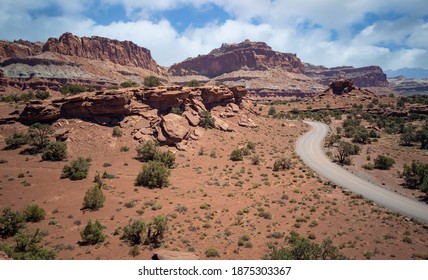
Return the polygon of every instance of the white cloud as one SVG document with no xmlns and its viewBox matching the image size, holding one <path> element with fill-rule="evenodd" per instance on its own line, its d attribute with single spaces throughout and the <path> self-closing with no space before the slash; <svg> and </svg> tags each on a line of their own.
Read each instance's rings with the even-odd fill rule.
<svg viewBox="0 0 428 280">
<path fill-rule="evenodd" d="M 267 42 L 274 50 L 296 53 L 303 61 L 327 66 L 348 65 L 360 66 L 377 64 L 386 69 L 415 66 L 428 68 L 428 23 L 422 20 L 422 16 L 426 15 L 426 0 L 381 0 L 377 1 L 365 0 L 348 1 L 326 0 L 254 0 L 242 1 L 220 0 L 79 0 L 51 0 L 43 1 L 21 0 L 3 0 L 0 12 L 0 39 L 23 39 L 44 41 L 49 37 L 57 37 L 64 32 L 69 31 L 81 36 L 97 35 L 122 40 L 130 40 L 151 50 L 153 57 L 162 65 L 167 66 L 191 56 L 206 53 L 224 43 L 240 42 L 245 39 Z M 223 23 L 208 22 L 198 28 L 190 27 L 179 33 L 167 19 L 153 21 L 151 15 L 158 13 L 156 18 L 162 18 L 162 11 L 173 10 L 184 5 L 192 5 L 203 9 L 207 5 L 216 5 L 224 9 L 231 17 Z M 127 12 L 129 18 L 106 25 L 99 24 L 84 15 L 90 13 L 89 9 L 107 7 L 120 4 Z M 42 12 L 53 5 L 61 12 L 61 16 L 47 16 Z M 362 22 L 368 13 L 377 14 L 380 20 L 372 22 Z M 366 24 L 359 34 L 353 34 L 355 24 Z M 335 41 L 331 39 L 332 29 L 337 35 Z M 383 15 L 395 15 L 383 19 Z"/>
</svg>

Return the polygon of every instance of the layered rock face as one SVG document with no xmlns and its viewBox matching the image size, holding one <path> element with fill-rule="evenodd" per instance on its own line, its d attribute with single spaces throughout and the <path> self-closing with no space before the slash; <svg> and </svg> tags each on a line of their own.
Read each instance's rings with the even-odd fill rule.
<svg viewBox="0 0 428 280">
<path fill-rule="evenodd" d="M 96 36 L 90 37 L 79 37 L 67 32 L 62 35 L 58 38 L 50 38 L 43 46 L 43 52 L 52 52 L 66 55 L 98 60 L 107 60 L 122 65 L 131 65 L 147 69 L 155 73 L 159 73 L 159 68 L 157 64 L 153 59 L 149 50 L 138 46 L 132 42 L 128 41 L 120 41 Z"/>
<path fill-rule="evenodd" d="M 180 149 L 184 148 L 186 141 L 191 140 L 198 140 L 204 132 L 197 127 L 200 121 L 202 112 L 215 107 L 212 116 L 215 120 L 215 128 L 225 131 L 234 130 L 224 118 L 239 117 L 238 125 L 246 127 L 258 127 L 248 115 L 251 111 L 247 109 L 248 105 L 243 99 L 248 92 L 242 87 L 196 87 L 164 86 L 155 88 L 135 88 L 116 90 L 89 92 L 57 99 L 41 101 L 30 101 L 16 119 L 9 118 L 0 119 L 0 123 L 13 123 L 13 121 L 19 121 L 23 123 L 48 122 L 54 122 L 63 118 L 77 118 L 91 120 L 103 125 L 122 125 L 131 126 L 135 129 L 132 134 L 135 139 L 142 142 L 156 140 L 162 144 L 175 145 Z M 170 113 L 173 107 L 179 108 L 181 115 Z M 209 99 L 206 95 L 212 95 Z M 242 114 L 245 110 L 246 114 Z"/>
<path fill-rule="evenodd" d="M 169 69 L 169 73 L 176 76 L 191 75 L 202 75 L 212 78 L 227 73 L 240 70 L 266 70 L 270 68 L 281 68 L 294 73 L 304 73 L 304 66 L 300 60 L 295 54 L 275 52 L 266 43 L 260 42 L 255 42 L 245 41 L 238 44 L 223 44 L 219 49 L 215 49 L 206 55 L 201 55 L 197 57 L 188 59 L 180 63 L 172 65 Z"/>
<path fill-rule="evenodd" d="M 35 43 L 23 40 L 17 40 L 13 42 L 4 41 L 0 41 L 0 61 L 9 58 L 13 57 L 18 58 L 25 58 L 29 56 L 34 56 L 40 54 L 42 51 L 42 43 Z"/>
<path fill-rule="evenodd" d="M 315 79 L 319 83 L 327 86 L 333 81 L 339 79 L 352 79 L 357 87 L 388 87 L 389 85 L 387 78 L 382 69 L 378 66 L 371 66 L 356 68 L 349 66 L 331 68 L 327 68 L 322 66 L 317 66 L 306 64 L 305 67 L 305 74 Z"/>
</svg>

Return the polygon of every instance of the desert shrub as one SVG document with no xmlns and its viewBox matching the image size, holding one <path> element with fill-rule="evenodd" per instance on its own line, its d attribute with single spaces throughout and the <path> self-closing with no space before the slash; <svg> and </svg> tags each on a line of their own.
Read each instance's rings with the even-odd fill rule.
<svg viewBox="0 0 428 280">
<path fill-rule="evenodd" d="M 173 107 L 170 109 L 170 113 L 178 115 L 182 115 L 182 111 L 181 111 L 180 107 Z"/>
<path fill-rule="evenodd" d="M 136 146 L 137 156 L 136 158 L 140 161 L 145 162 L 155 160 L 156 155 L 159 153 L 159 150 L 155 142 L 153 141 L 148 141 L 141 145 Z"/>
<path fill-rule="evenodd" d="M 369 135 L 369 133 L 367 129 L 363 127 L 358 127 L 354 132 L 352 136 L 353 137 L 352 142 L 362 144 L 366 144 L 371 142 Z"/>
<path fill-rule="evenodd" d="M 215 120 L 212 116 L 210 112 L 206 110 L 200 113 L 200 121 L 199 125 L 204 128 L 206 129 L 209 128 L 214 128 L 215 126 Z"/>
<path fill-rule="evenodd" d="M 415 127 L 410 125 L 403 128 L 403 130 L 400 136 L 400 145 L 406 146 L 410 146 L 412 142 L 416 141 L 417 140 L 415 131 Z"/>
<path fill-rule="evenodd" d="M 122 236 L 121 238 L 126 240 L 130 242 L 132 244 L 141 244 L 145 243 L 147 232 L 147 228 L 146 224 L 143 220 L 139 219 L 133 221 L 133 223 L 128 225 L 124 227 Z"/>
<path fill-rule="evenodd" d="M 241 149 L 235 149 L 231 152 L 230 156 L 230 160 L 235 161 L 242 161 L 243 159 L 243 154 Z"/>
<path fill-rule="evenodd" d="M 12 135 L 7 136 L 5 140 L 7 146 L 6 149 L 15 149 L 20 148 L 20 147 L 29 143 L 31 138 L 30 137 L 27 133 L 23 132 L 19 132 L 15 131 Z"/>
<path fill-rule="evenodd" d="M 188 86 L 191 87 L 197 87 L 201 85 L 202 84 L 198 81 L 194 79 L 190 81 L 189 80 Z"/>
<path fill-rule="evenodd" d="M 288 170 L 292 167 L 292 163 L 290 159 L 288 158 L 282 157 L 279 159 L 275 160 L 273 167 L 273 171 Z"/>
<path fill-rule="evenodd" d="M 342 260 L 347 258 L 340 252 L 338 248 L 332 245 L 331 239 L 327 239 L 323 241 L 322 245 L 316 244 L 301 236 L 297 232 L 292 231 L 288 237 L 286 238 L 287 246 L 280 249 L 273 248 L 273 250 L 270 255 L 269 258 L 273 260 Z"/>
<path fill-rule="evenodd" d="M 422 129 L 417 131 L 416 134 L 416 140 L 421 143 L 421 149 L 428 149 L 428 121 L 422 128 Z"/>
<path fill-rule="evenodd" d="M 138 85 L 136 82 L 130 81 L 124 81 L 126 82 L 122 82 L 120 85 L 122 88 L 135 87 Z"/>
<path fill-rule="evenodd" d="M 120 137 L 124 134 L 123 133 L 120 129 L 121 128 L 115 127 L 114 127 L 112 131 L 112 136 L 115 137 Z"/>
<path fill-rule="evenodd" d="M 207 248 L 205 252 L 206 257 L 218 257 L 219 255 L 218 251 L 216 249 L 212 248 Z"/>
<path fill-rule="evenodd" d="M 250 158 L 253 165 L 259 165 L 261 161 L 261 159 L 259 155 L 252 155 L 254 156 L 250 156 L 252 157 Z"/>
<path fill-rule="evenodd" d="M 43 247 L 39 244 L 43 241 L 44 233 L 38 229 L 35 231 L 28 231 L 20 229 L 14 237 L 16 246 L 12 247 L 6 245 L 0 244 L 0 250 L 4 251 L 10 257 L 16 260 L 51 260 L 55 259 L 55 251 Z"/>
<path fill-rule="evenodd" d="M 105 196 L 100 186 L 101 185 L 96 185 L 87 190 L 85 194 L 83 201 L 83 209 L 89 209 L 93 211 L 98 210 L 103 207 L 105 200 Z"/>
<path fill-rule="evenodd" d="M 136 181 L 136 185 L 140 186 L 144 186 L 150 188 L 161 188 L 169 184 L 168 176 L 169 178 L 170 172 L 166 165 L 164 163 L 157 161 L 149 161 L 143 165 L 142 171 L 138 175 Z"/>
<path fill-rule="evenodd" d="M 275 107 L 270 107 L 268 111 L 268 115 L 273 116 L 275 116 L 276 115 L 276 111 Z"/>
<path fill-rule="evenodd" d="M 332 133 L 334 134 L 329 134 L 325 139 L 325 144 L 327 147 L 331 147 L 338 142 L 341 138 L 340 134 L 336 134 Z"/>
<path fill-rule="evenodd" d="M 40 100 L 42 100 L 46 99 L 50 97 L 50 94 L 48 92 L 44 91 L 38 91 L 40 90 L 36 91 L 35 97 Z"/>
<path fill-rule="evenodd" d="M 55 141 L 57 142 L 49 143 L 44 150 L 42 155 L 42 159 L 48 161 L 60 161 L 64 160 L 67 156 L 67 146 L 65 142 L 59 141 Z"/>
<path fill-rule="evenodd" d="M 366 164 L 363 164 L 362 167 L 367 170 L 373 170 L 374 169 L 374 165 L 370 163 Z"/>
<path fill-rule="evenodd" d="M 382 170 L 388 170 L 395 164 L 395 160 L 392 158 L 382 155 L 378 155 L 374 160 L 374 168 Z"/>
<path fill-rule="evenodd" d="M 80 233 L 82 240 L 81 245 L 86 245 L 90 244 L 92 245 L 103 242 L 104 241 L 106 237 L 103 233 L 103 228 L 104 228 L 101 223 L 97 220 L 93 223 L 90 219 L 83 231 L 80 232 Z"/>
<path fill-rule="evenodd" d="M 166 152 L 159 151 L 155 156 L 155 160 L 163 163 L 166 167 L 171 168 L 173 168 L 175 164 L 176 157 L 175 154 L 170 151 L 166 151 Z"/>
<path fill-rule="evenodd" d="M 38 222 L 44 219 L 46 214 L 44 209 L 38 206 L 38 205 L 33 204 L 31 205 L 27 205 L 24 210 L 24 213 L 25 221 L 30 222 Z"/>
<path fill-rule="evenodd" d="M 158 247 L 164 237 L 164 235 L 168 229 L 167 222 L 167 217 L 163 215 L 158 215 L 154 217 L 153 218 L 152 220 L 148 225 L 147 239 L 146 241 L 156 247 Z"/>
<path fill-rule="evenodd" d="M 2 212 L 2 216 L 0 216 L 0 235 L 4 238 L 6 238 L 15 235 L 18 231 L 19 230 L 25 226 L 24 221 L 24 216 L 22 213 L 13 211 L 11 208 L 5 208 Z"/>
<path fill-rule="evenodd" d="M 154 76 L 149 76 L 145 77 L 143 82 L 144 86 L 149 87 L 156 87 L 161 85 L 160 79 L 158 77 Z"/>
<path fill-rule="evenodd" d="M 86 178 L 91 164 L 91 160 L 92 159 L 88 158 L 79 157 L 79 158 L 73 161 L 72 161 L 70 165 L 65 165 L 62 171 L 61 179 L 62 178 L 68 178 L 71 180 L 80 180 Z"/>
<path fill-rule="evenodd" d="M 127 152 L 131 149 L 127 146 L 122 146 L 121 148 L 120 146 L 120 151 L 123 152 Z"/>
<path fill-rule="evenodd" d="M 338 163 L 342 165 L 350 165 L 351 161 L 350 156 L 359 154 L 360 150 L 361 150 L 359 146 L 345 141 L 340 141 L 338 142 L 337 151 L 337 155 L 336 153 Z"/>
<path fill-rule="evenodd" d="M 36 123 L 32 125 L 31 125 L 29 129 L 29 134 L 31 141 L 30 143 L 34 148 L 37 152 L 41 152 L 49 143 L 49 139 L 50 137 L 54 132 L 53 128 L 50 125 L 46 124 Z"/>
<path fill-rule="evenodd" d="M 372 129 L 372 130 L 369 131 L 369 137 L 372 138 L 380 138 L 380 137 L 379 133 Z"/>
<path fill-rule="evenodd" d="M 403 176 L 405 184 L 408 188 L 415 189 L 417 188 L 426 193 L 427 198 L 428 196 L 428 164 L 423 163 L 415 161 L 414 160 L 410 166 L 406 164 L 404 165 L 403 172 Z"/>
<path fill-rule="evenodd" d="M 59 91 L 61 93 L 65 95 L 65 94 L 69 94 L 73 95 L 84 92 L 90 91 L 94 91 L 96 90 L 92 87 L 88 87 L 83 85 L 75 84 L 66 84 L 60 88 Z"/>
</svg>

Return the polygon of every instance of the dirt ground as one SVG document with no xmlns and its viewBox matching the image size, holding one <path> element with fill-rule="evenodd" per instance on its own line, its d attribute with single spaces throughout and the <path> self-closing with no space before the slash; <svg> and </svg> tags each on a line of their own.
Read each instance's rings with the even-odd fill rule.
<svg viewBox="0 0 428 280">
<path fill-rule="evenodd" d="M 269 254 L 268 243 L 281 245 L 292 230 L 319 243 L 328 237 L 350 259 L 415 259 L 428 257 L 428 227 L 375 205 L 338 187 L 334 188 L 304 165 L 294 152 L 295 141 L 308 129 L 303 122 L 272 119 L 262 115 L 252 117 L 260 127 L 251 129 L 237 126 L 237 119 L 226 119 L 236 131 L 205 130 L 202 138 L 188 146 L 187 151 L 179 151 L 171 147 L 167 148 L 175 153 L 177 166 L 171 171 L 170 186 L 162 189 L 150 189 L 135 186 L 134 182 L 143 164 L 135 159 L 137 142 L 131 136 L 132 127 L 122 127 L 123 137 L 112 137 L 112 128 L 79 120 L 62 120 L 54 124 L 55 128 L 66 127 L 72 129 L 67 141 L 69 157 L 64 163 L 41 161 L 40 155 L 23 155 L 19 153 L 23 148 L 16 150 L 4 150 L 5 145 L 4 138 L 16 130 L 27 130 L 24 125 L 0 125 L 0 158 L 8 161 L 0 165 L 0 208 L 10 207 L 21 211 L 27 204 L 37 204 L 45 209 L 47 214 L 45 220 L 26 226 L 48 230 L 44 245 L 58 250 L 57 259 L 149 259 L 153 253 L 150 248 L 142 245 L 136 258 L 130 255 L 131 246 L 115 234 L 133 219 L 141 218 L 148 222 L 153 216 L 161 214 L 168 215 L 168 229 L 162 247 L 171 250 L 194 253 L 201 259 L 207 259 L 205 252 L 207 248 L 215 248 L 219 253 L 218 259 L 260 259 Z M 99 211 L 81 211 L 84 194 L 92 185 L 96 171 L 114 174 L 119 178 L 106 180 L 108 187 L 103 189 L 107 200 Z M 63 166 L 79 156 L 92 157 L 92 162 L 88 178 L 80 181 L 72 181 L 60 178 Z M 79 246 L 80 234 L 88 221 L 98 219 L 105 228 L 106 240 L 101 244 L 93 246 Z M 261 157 L 260 165 L 253 165 L 249 156 L 235 163 L 228 158 L 233 149 L 246 146 L 249 140 L 256 144 L 253 153 Z M 291 158 L 294 165 L 289 171 L 272 172 L 274 160 L 282 156 Z M 250 237 L 247 246 L 238 246 L 238 240 L 243 234 Z M 128 153 L 120 150 L 125 146 L 129 148 Z M 396 165 L 399 170 L 403 160 Z M 14 242 L 11 238 L 2 242 Z M 390 183 L 385 179 L 385 186 Z"/>
</svg>

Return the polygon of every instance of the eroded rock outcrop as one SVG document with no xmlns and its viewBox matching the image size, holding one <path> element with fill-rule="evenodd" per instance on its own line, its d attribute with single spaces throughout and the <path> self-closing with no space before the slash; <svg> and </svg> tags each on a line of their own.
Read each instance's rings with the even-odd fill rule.
<svg viewBox="0 0 428 280">
<path fill-rule="evenodd" d="M 25 58 L 31 56 L 39 55 L 42 51 L 42 43 L 35 43 L 23 40 L 17 40 L 12 42 L 6 41 L 0 41 L 0 61 L 5 59 L 14 57 L 17 58 Z"/>
<path fill-rule="evenodd" d="M 156 73 L 160 73 L 160 68 L 153 59 L 149 50 L 139 46 L 130 41 L 120 41 L 97 36 L 87 37 L 79 37 L 68 32 L 62 35 L 58 38 L 50 38 L 43 46 L 42 51 L 47 53 L 47 51 L 66 55 L 98 60 L 107 60 L 122 65 L 131 65 L 144 68 Z"/>
<path fill-rule="evenodd" d="M 172 65 L 168 70 L 171 74 L 176 76 L 191 75 L 202 75 L 212 78 L 227 73 L 243 69 L 250 70 L 265 70 L 278 67 L 294 73 L 304 73 L 304 66 L 300 60 L 295 54 L 276 52 L 271 49 L 266 43 L 260 42 L 250 42 L 248 40 L 238 44 L 223 44 L 219 49 L 215 49 L 206 55 L 200 55 L 194 58 L 190 58 L 182 62 Z"/>
</svg>

